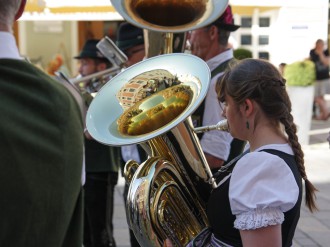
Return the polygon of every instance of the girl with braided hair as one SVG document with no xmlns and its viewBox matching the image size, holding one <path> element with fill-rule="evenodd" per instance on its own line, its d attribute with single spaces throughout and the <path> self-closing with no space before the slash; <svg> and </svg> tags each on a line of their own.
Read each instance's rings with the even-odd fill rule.
<svg viewBox="0 0 330 247">
<path fill-rule="evenodd" d="M 302 195 L 302 180 L 304 180 L 306 195 L 305 202 L 310 211 L 317 210 L 315 199 L 316 189 L 308 179 L 304 165 L 304 155 L 296 134 L 297 130 L 291 114 L 291 103 L 285 88 L 285 82 L 277 68 L 267 61 L 255 59 L 244 59 L 230 66 L 217 84 L 216 89 L 219 101 L 224 103 L 223 114 L 227 119 L 231 135 L 236 138 L 248 141 L 250 149 L 222 177 L 217 188 L 213 191 L 208 203 L 207 212 L 212 231 L 211 240 L 222 246 L 292 246 L 292 240 L 300 215 Z"/>
<path fill-rule="evenodd" d="M 203 247 L 216 246 L 281 247 L 292 247 L 292 242 L 300 214 L 303 190 L 303 179 L 305 186 L 306 204 L 311 212 L 317 210 L 315 199 L 316 189 L 308 179 L 306 173 L 304 165 L 304 155 L 296 134 L 297 130 L 291 114 L 291 103 L 285 88 L 285 81 L 277 68 L 267 61 L 255 59 L 245 59 L 230 65 L 216 85 L 216 89 L 219 101 L 224 103 L 223 116 L 227 119 L 231 135 L 241 140 L 248 141 L 250 148 L 233 162 L 229 162 L 225 169 L 221 168 L 216 174 L 220 174 L 217 178 L 218 187 L 212 191 L 207 206 L 207 212 L 210 228 L 204 230 L 187 245 L 190 247 L 194 246 Z M 170 247 L 174 245 L 171 240 L 165 239 L 164 246 Z"/>
</svg>

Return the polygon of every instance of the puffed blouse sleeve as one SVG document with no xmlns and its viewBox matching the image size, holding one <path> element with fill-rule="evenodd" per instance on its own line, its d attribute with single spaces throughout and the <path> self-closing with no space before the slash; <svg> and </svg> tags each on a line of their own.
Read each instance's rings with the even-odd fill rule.
<svg viewBox="0 0 330 247">
<path fill-rule="evenodd" d="M 234 227 L 240 230 L 250 230 L 273 225 L 282 224 L 284 217 L 284 213 L 294 207 L 298 199 L 299 193 L 299 189 L 293 174 L 291 170 L 284 160 L 277 156 L 266 152 L 253 152 L 246 155 L 239 160 L 232 172 L 229 189 L 229 198 L 232 212 L 236 217 Z"/>
</svg>

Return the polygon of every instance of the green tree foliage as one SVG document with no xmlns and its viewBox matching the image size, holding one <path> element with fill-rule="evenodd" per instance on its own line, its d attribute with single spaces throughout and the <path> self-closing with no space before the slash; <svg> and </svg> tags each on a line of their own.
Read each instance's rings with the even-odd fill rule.
<svg viewBox="0 0 330 247">
<path fill-rule="evenodd" d="M 252 58 L 252 52 L 250 50 L 243 48 L 238 48 L 234 50 L 234 56 L 237 60 L 241 60 L 247 58 Z"/>
</svg>

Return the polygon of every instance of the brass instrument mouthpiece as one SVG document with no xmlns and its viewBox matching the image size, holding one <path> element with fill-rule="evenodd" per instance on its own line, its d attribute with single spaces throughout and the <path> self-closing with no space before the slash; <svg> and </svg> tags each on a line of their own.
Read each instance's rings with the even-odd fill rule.
<svg viewBox="0 0 330 247">
<path fill-rule="evenodd" d="M 197 133 L 201 133 L 213 130 L 217 130 L 229 132 L 229 128 L 228 124 L 227 119 L 225 119 L 220 121 L 217 124 L 208 126 L 205 126 L 194 128 L 194 132 Z"/>
</svg>

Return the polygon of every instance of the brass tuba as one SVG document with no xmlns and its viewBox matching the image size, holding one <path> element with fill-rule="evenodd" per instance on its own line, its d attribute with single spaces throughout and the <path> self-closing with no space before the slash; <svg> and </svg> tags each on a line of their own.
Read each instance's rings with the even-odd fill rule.
<svg viewBox="0 0 330 247">
<path fill-rule="evenodd" d="M 134 161 L 128 162 L 125 167 L 125 178 L 130 184 L 127 201 L 127 209 L 128 223 L 141 246 L 161 246 L 166 238 L 170 238 L 175 246 L 184 246 L 204 228 L 208 225 L 205 209 L 206 199 L 212 188 L 216 186 L 198 139 L 196 132 L 207 131 L 209 127 L 194 129 L 190 115 L 194 112 L 204 99 L 209 88 L 210 72 L 207 64 L 196 56 L 180 53 L 170 54 L 173 41 L 173 33 L 184 32 L 205 26 L 212 22 L 222 14 L 229 1 L 215 0 L 111 0 L 113 6 L 126 20 L 141 28 L 164 34 L 164 55 L 158 55 L 130 67 L 110 80 L 97 94 L 89 108 L 86 119 L 87 128 L 94 139 L 107 145 L 120 146 L 135 144 L 141 144 L 149 155 L 148 159 L 141 164 Z M 131 79 L 140 74 L 155 69 L 164 69 L 177 76 L 183 85 L 187 86 L 192 90 L 188 102 L 184 109 L 173 118 L 162 126 L 155 129 L 148 130 L 150 124 L 145 121 L 137 122 L 141 129 L 145 129 L 145 132 L 134 135 L 123 134 L 119 129 L 118 119 L 123 115 L 124 111 L 117 98 L 117 92 Z M 142 114 L 159 104 L 165 105 L 166 88 L 144 99 L 135 106 Z M 226 130 L 227 122 L 223 122 L 209 128 Z M 154 121 L 162 122 L 166 115 Z"/>
<path fill-rule="evenodd" d="M 141 143 L 150 157 L 140 165 L 133 161 L 127 163 L 125 167 L 125 176 L 130 185 L 127 201 L 127 213 L 129 224 L 141 246 L 161 246 L 164 239 L 169 237 L 178 246 L 183 246 L 208 224 L 205 212 L 205 200 L 202 196 L 207 195 L 215 184 L 211 178 L 211 174 L 191 120 L 190 116 L 203 100 L 208 90 L 210 78 L 210 73 L 207 64 L 196 56 L 180 53 L 155 56 L 130 67 L 110 80 L 96 95 L 88 110 L 86 120 L 87 129 L 95 140 L 107 145 L 118 146 Z M 132 78 L 146 71 L 160 68 L 167 70 L 176 75 L 182 83 L 180 85 L 188 86 L 191 90 L 187 106 L 170 121 L 162 127 L 148 131 L 149 126 L 147 121 L 143 126 L 144 121 L 138 122 L 145 133 L 134 135 L 123 134 L 119 131 L 120 127 L 118 120 L 124 111 L 116 96 L 118 91 Z M 166 89 L 149 96 L 137 104 L 142 116 L 156 105 L 163 104 L 165 100 Z M 205 131 L 209 128 L 215 129 L 224 128 L 225 122 L 217 126 L 196 129 L 196 132 Z M 158 123 L 161 118 L 153 120 Z"/>
</svg>

